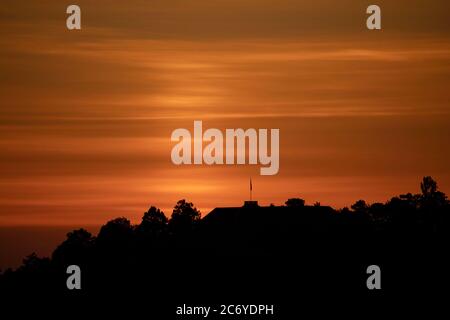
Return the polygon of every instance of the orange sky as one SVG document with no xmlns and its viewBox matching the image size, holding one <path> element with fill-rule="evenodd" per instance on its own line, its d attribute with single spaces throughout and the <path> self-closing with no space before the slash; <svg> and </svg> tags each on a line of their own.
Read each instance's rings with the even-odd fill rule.
<svg viewBox="0 0 450 320">
<path fill-rule="evenodd" d="M 447 1 L 378 1 L 383 13 L 383 31 L 374 33 L 365 28 L 366 1 L 281 1 L 243 0 L 77 1 L 82 10 L 82 31 L 68 31 L 65 27 L 65 3 L 55 0 L 38 2 L 14 0 L 2 2 L 0 12 L 0 225 L 102 223 L 111 218 L 124 215 L 137 222 L 150 205 L 161 207 L 168 214 L 178 199 L 186 198 L 194 202 L 205 215 L 211 207 L 240 205 L 248 196 L 248 177 L 253 176 L 254 197 L 264 204 L 281 204 L 289 197 L 300 196 L 310 203 L 316 202 L 341 207 L 363 198 L 370 202 L 383 201 L 402 192 L 417 192 L 421 176 L 432 175 L 444 192 L 450 193 L 450 179 L 448 139 L 450 135 L 450 33 Z M 194 120 L 203 120 L 203 128 L 280 128 L 280 173 L 275 176 L 259 176 L 259 166 L 173 166 L 170 158 L 172 129 L 192 128 Z"/>
</svg>

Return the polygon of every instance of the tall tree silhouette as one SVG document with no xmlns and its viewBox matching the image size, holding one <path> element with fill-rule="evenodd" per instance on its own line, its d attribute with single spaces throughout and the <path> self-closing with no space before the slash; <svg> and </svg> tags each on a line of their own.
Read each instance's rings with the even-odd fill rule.
<svg viewBox="0 0 450 320">
<path fill-rule="evenodd" d="M 140 225 L 137 227 L 142 231 L 148 233 L 159 233 L 163 231 L 167 225 L 168 220 L 163 211 L 158 208 L 151 206 L 147 212 L 145 212 Z"/>
<path fill-rule="evenodd" d="M 176 234 L 183 234 L 188 233 L 193 230 L 201 218 L 201 214 L 199 210 L 190 202 L 188 202 L 184 199 L 178 201 L 173 210 L 171 218 L 169 222 L 169 226 L 172 232 Z"/>
<path fill-rule="evenodd" d="M 438 190 L 437 184 L 435 180 L 434 181 L 432 177 L 428 176 L 423 178 L 421 185 L 422 196 L 421 197 L 422 202 L 422 206 L 431 208 L 432 209 L 436 209 L 441 208 L 448 204 L 447 196 L 443 193 Z"/>
<path fill-rule="evenodd" d="M 151 206 L 148 211 L 144 213 L 141 223 L 137 226 L 136 231 L 138 238 L 139 242 L 149 246 L 153 247 L 160 246 L 165 239 L 167 235 L 168 227 L 168 220 L 163 211 L 153 206 Z"/>
<path fill-rule="evenodd" d="M 437 184 L 435 180 L 430 176 L 425 176 L 427 177 L 424 177 L 422 182 L 421 183 L 421 189 L 423 196 L 428 196 L 434 194 L 437 190 Z"/>
<path fill-rule="evenodd" d="M 419 219 L 427 225 L 430 229 L 435 230 L 443 227 L 444 221 L 448 221 L 449 217 L 449 213 L 444 211 L 449 207 L 449 203 L 446 195 L 442 192 L 438 191 L 438 187 L 436 182 L 431 176 L 426 176 L 421 183 L 421 187 L 422 195 L 418 196 L 420 200 L 419 204 L 421 211 L 419 215 Z"/>
</svg>

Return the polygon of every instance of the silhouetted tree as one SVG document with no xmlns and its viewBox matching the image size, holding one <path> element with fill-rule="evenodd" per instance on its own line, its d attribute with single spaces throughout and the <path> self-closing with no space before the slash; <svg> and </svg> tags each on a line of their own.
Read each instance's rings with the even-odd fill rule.
<svg viewBox="0 0 450 320">
<path fill-rule="evenodd" d="M 148 211 L 144 213 L 144 215 L 142 219 L 141 225 L 155 226 L 159 227 L 164 225 L 167 224 L 168 220 L 164 213 L 159 209 L 153 206 L 152 205 Z"/>
<path fill-rule="evenodd" d="M 47 265 L 51 262 L 49 258 L 42 258 L 38 257 L 36 253 L 33 252 L 33 253 L 29 255 L 23 259 L 23 264 L 19 269 L 20 271 L 33 272 L 38 272 L 42 270 L 42 267 Z"/>
<path fill-rule="evenodd" d="M 437 183 L 429 176 L 423 178 L 423 180 L 421 183 L 421 192 L 422 190 L 421 203 L 422 207 L 433 209 L 438 209 L 443 207 L 448 204 L 447 197 L 444 193 L 438 191 Z"/>
<path fill-rule="evenodd" d="M 372 203 L 368 209 L 368 212 L 372 220 L 373 221 L 379 223 L 386 223 L 388 220 L 388 218 L 385 211 L 385 205 L 382 203 Z"/>
<path fill-rule="evenodd" d="M 141 223 L 137 226 L 136 231 L 140 241 L 144 241 L 144 243 L 153 247 L 159 243 L 159 242 L 164 239 L 160 239 L 167 233 L 168 229 L 168 220 L 164 213 L 159 209 L 153 206 L 151 206 L 149 210 L 145 212 L 143 217 Z"/>
<path fill-rule="evenodd" d="M 423 196 L 428 196 L 434 194 L 437 190 L 437 184 L 435 180 L 430 176 L 425 176 L 427 177 L 424 177 L 422 182 L 421 183 L 421 189 Z"/>
<path fill-rule="evenodd" d="M 409 210 L 417 209 L 419 206 L 421 195 L 408 193 L 406 194 L 402 194 L 398 197 L 402 200 L 405 207 L 408 207 Z"/>
<path fill-rule="evenodd" d="M 77 230 L 67 233 L 67 239 L 56 248 L 52 255 L 53 261 L 57 263 L 62 265 L 73 264 L 78 263 L 79 264 L 83 262 L 90 257 L 89 255 L 94 243 L 94 239 L 91 234 L 91 233 L 82 228 Z"/>
<path fill-rule="evenodd" d="M 425 224 L 429 227 L 431 231 L 436 231 L 436 229 L 441 228 L 444 221 L 448 221 L 449 209 L 449 203 L 446 195 L 438 190 L 437 184 L 435 180 L 430 176 L 426 176 L 421 183 L 421 187 L 422 195 L 418 195 L 419 201 L 419 205 L 420 211 L 418 215 L 419 220 Z"/>
<path fill-rule="evenodd" d="M 105 241 L 122 238 L 129 237 L 132 233 L 132 227 L 130 222 L 126 217 L 121 217 L 109 221 L 103 226 L 102 226 L 98 235 L 98 241 Z"/>
<path fill-rule="evenodd" d="M 11 289 L 18 288 L 26 288 L 29 290 L 39 290 L 44 287 L 52 287 L 52 275 L 51 260 L 45 257 L 41 258 L 36 255 L 36 253 L 32 253 L 24 258 L 21 266 L 14 271 L 8 268 L 1 277 L 0 283 Z"/>
<path fill-rule="evenodd" d="M 286 206 L 289 207 L 304 207 L 305 203 L 305 200 L 298 198 L 289 198 L 285 203 Z"/>
<path fill-rule="evenodd" d="M 190 202 L 188 202 L 184 199 L 178 201 L 173 210 L 171 218 L 169 222 L 169 226 L 173 232 L 178 233 L 184 233 L 188 232 L 194 228 L 197 223 L 201 218 L 201 214 L 199 210 Z"/>
<path fill-rule="evenodd" d="M 117 255 L 125 253 L 128 250 L 133 238 L 133 228 L 129 220 L 124 217 L 120 217 L 107 222 L 104 226 L 102 226 L 97 237 L 96 242 L 101 250 L 106 253 L 111 254 L 117 254 Z"/>
<path fill-rule="evenodd" d="M 200 211 L 196 208 L 194 207 L 193 203 L 189 202 L 187 202 L 184 198 L 183 200 L 179 200 L 173 210 L 172 216 L 171 218 L 171 222 L 175 222 L 178 220 L 182 220 L 190 222 L 188 223 L 193 223 L 200 220 L 201 216 L 201 215 Z"/>
<path fill-rule="evenodd" d="M 357 213 L 364 214 L 366 214 L 368 211 L 369 206 L 367 204 L 364 200 L 357 200 L 351 207 L 351 209 Z"/>
</svg>

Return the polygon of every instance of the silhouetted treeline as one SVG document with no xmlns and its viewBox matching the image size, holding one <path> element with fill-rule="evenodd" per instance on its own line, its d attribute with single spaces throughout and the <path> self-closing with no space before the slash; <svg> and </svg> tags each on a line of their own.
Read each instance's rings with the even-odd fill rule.
<svg viewBox="0 0 450 320">
<path fill-rule="evenodd" d="M 144 214 L 140 224 L 133 226 L 127 218 L 121 217 L 107 222 L 95 236 L 83 229 L 68 232 L 66 240 L 57 247 L 50 258 L 40 258 L 33 254 L 25 258 L 22 265 L 16 270 L 7 270 L 0 276 L 0 287 L 3 292 L 26 290 L 58 292 L 70 295 L 109 290 L 131 290 L 151 288 L 150 296 L 179 295 L 188 294 L 192 289 L 198 294 L 206 294 L 214 289 L 213 283 L 219 282 L 222 288 L 229 288 L 244 280 L 248 285 L 237 294 L 246 294 L 246 288 L 254 294 L 277 288 L 280 283 L 301 281 L 295 277 L 320 274 L 328 277 L 330 264 L 345 275 L 351 272 L 362 272 L 359 268 L 374 262 L 388 265 L 394 270 L 404 263 L 415 261 L 421 266 L 438 264 L 439 252 L 446 249 L 449 228 L 450 204 L 445 194 L 439 191 L 436 182 L 430 177 L 425 177 L 421 184 L 421 193 L 400 195 L 384 203 L 369 204 L 361 199 L 350 207 L 338 210 L 316 203 L 310 207 L 301 199 L 288 199 L 284 206 L 260 207 L 256 204 L 233 208 L 217 208 L 203 218 L 192 203 L 180 199 L 175 206 L 169 220 L 159 208 L 152 207 Z M 82 293 L 66 290 L 66 268 L 70 265 L 79 265 L 82 271 Z M 328 285 L 331 279 L 301 278 L 302 285 L 313 284 L 320 287 L 322 281 Z M 258 281 L 265 276 L 264 286 Z"/>
</svg>

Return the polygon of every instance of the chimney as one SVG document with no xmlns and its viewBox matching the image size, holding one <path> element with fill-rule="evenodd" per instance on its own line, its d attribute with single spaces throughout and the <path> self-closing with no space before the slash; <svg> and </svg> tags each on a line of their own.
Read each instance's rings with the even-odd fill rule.
<svg viewBox="0 0 450 320">
<path fill-rule="evenodd" d="M 258 202 L 259 201 L 244 201 L 244 203 L 243 207 L 246 208 L 255 208 L 259 207 Z"/>
</svg>

